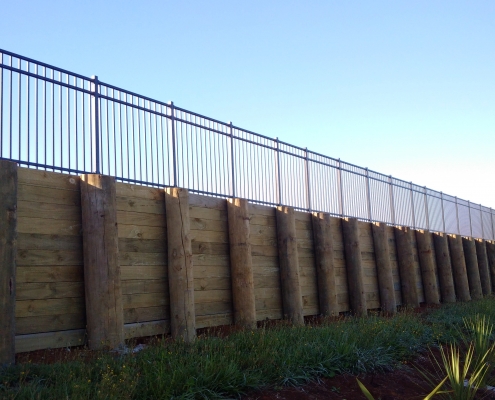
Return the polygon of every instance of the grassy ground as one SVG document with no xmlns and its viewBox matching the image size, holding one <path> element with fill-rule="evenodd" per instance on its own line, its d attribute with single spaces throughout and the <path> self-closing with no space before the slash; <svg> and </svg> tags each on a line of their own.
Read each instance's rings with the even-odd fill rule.
<svg viewBox="0 0 495 400">
<path fill-rule="evenodd" d="M 451 343 L 458 340 L 464 317 L 478 313 L 489 317 L 495 322 L 495 298 L 487 298 L 480 301 L 447 305 L 426 314 L 404 312 L 391 319 L 374 316 L 361 319 L 347 318 L 336 321 L 296 328 L 283 325 L 254 331 L 233 333 L 226 338 L 207 336 L 201 337 L 192 345 L 164 341 L 133 355 L 103 354 L 91 361 L 79 360 L 48 365 L 26 363 L 0 370 L 0 397 L 10 399 L 147 399 L 194 398 L 234 398 L 251 389 L 268 386 L 298 385 L 322 377 L 348 372 L 353 374 L 386 371 L 400 366 L 401 362 L 412 358 L 416 353 L 439 343 Z"/>
</svg>

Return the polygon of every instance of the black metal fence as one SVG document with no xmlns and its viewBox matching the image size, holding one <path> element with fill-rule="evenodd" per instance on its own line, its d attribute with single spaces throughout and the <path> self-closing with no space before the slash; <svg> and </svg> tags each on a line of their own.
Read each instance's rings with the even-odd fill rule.
<svg viewBox="0 0 495 400">
<path fill-rule="evenodd" d="M 300 210 L 328 212 L 336 216 L 350 216 L 369 221 L 374 221 L 495 240 L 495 213 L 493 209 L 329 157 L 274 139 L 177 107 L 172 103 L 164 103 L 99 81 L 97 77 L 86 77 L 0 49 L 0 158 L 9 159 L 30 167 L 75 173 L 100 173 L 114 176 L 121 181 L 156 186 L 180 186 L 197 193 L 226 197 L 242 197 L 258 203 L 270 205 L 288 205 Z"/>
</svg>

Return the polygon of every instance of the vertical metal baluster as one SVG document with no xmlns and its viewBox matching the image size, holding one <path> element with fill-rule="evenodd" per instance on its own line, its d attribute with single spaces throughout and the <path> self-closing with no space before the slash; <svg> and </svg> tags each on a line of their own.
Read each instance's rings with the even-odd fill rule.
<svg viewBox="0 0 495 400">
<path fill-rule="evenodd" d="M 443 231 L 444 233 L 448 233 L 446 231 L 445 217 L 444 212 L 444 210 L 443 193 L 441 192 L 440 191 L 441 207 L 442 213 Z"/>
<path fill-rule="evenodd" d="M 389 192 L 390 200 L 392 225 L 396 225 L 395 206 L 394 202 L 393 185 L 392 177 L 393 176 L 389 175 Z"/>
<path fill-rule="evenodd" d="M 457 196 L 455 196 L 455 200 L 456 214 L 457 228 L 457 232 L 460 236 L 461 233 L 460 228 L 459 214 L 458 209 L 458 201 Z"/>
<path fill-rule="evenodd" d="M 491 207 L 490 210 L 491 223 L 492 229 L 492 238 L 490 239 L 495 240 L 495 226 L 493 216 L 493 210 Z"/>
<path fill-rule="evenodd" d="M 485 239 L 484 234 L 483 218 L 482 207 L 480 203 L 480 213 L 481 223 L 482 237 L 480 238 Z"/>
<path fill-rule="evenodd" d="M 27 106 L 26 123 L 27 145 L 27 158 L 28 164 L 31 160 L 30 155 L 30 148 L 31 150 L 30 141 L 31 136 L 30 123 L 30 79 L 29 75 L 26 75 L 27 84 L 26 87 L 26 98 Z M 30 63 L 28 61 L 27 64 L 26 69 L 29 74 L 30 70 L 29 72 Z"/>
<path fill-rule="evenodd" d="M 99 101 L 99 87 L 98 78 L 95 74 L 91 78 L 91 90 L 92 94 L 91 97 L 92 119 L 92 129 L 93 131 L 92 152 L 94 152 L 94 160 L 93 171 L 97 174 L 101 174 L 100 165 L 100 124 Z"/>
<path fill-rule="evenodd" d="M 35 116 L 36 126 L 35 130 L 36 142 L 36 154 L 35 161 L 37 165 L 36 167 L 38 170 L 39 158 L 39 130 L 38 123 L 39 125 L 38 100 L 38 78 L 36 78 L 35 81 Z M 38 75 L 38 64 L 36 64 L 35 67 L 35 74 Z M 1 155 L 1 150 L 0 153 Z"/>
<path fill-rule="evenodd" d="M 428 200 L 427 189 L 425 185 L 424 189 L 424 193 L 425 209 L 426 224 L 427 230 L 430 230 L 430 225 L 428 207 Z"/>
<path fill-rule="evenodd" d="M 344 217 L 344 199 L 343 188 L 342 171 L 342 167 L 340 157 L 338 160 L 338 173 L 339 193 L 339 212 L 341 217 Z"/>
<path fill-rule="evenodd" d="M 173 187 L 177 187 L 177 167 L 176 162 L 177 164 L 176 147 L 176 143 L 175 122 L 175 110 L 173 101 L 170 101 L 169 103 L 171 110 L 171 123 L 172 139 L 172 143 L 173 165 Z"/>
<path fill-rule="evenodd" d="M 4 92 L 3 86 L 4 78 L 3 80 L 4 70 L 1 66 L 0 71 L 0 157 L 4 157 L 3 150 L 3 127 L 4 123 L 3 116 L 3 106 L 4 102 L 3 98 Z M 3 61 L 4 54 L 2 53 L 1 52 L 0 61 L 0 65 L 3 66 L 4 62 Z"/>
<path fill-rule="evenodd" d="M 469 199 L 468 201 L 468 210 L 469 216 L 470 232 L 470 236 L 473 237 L 473 231 L 471 215 L 471 207 Z"/>
<path fill-rule="evenodd" d="M 312 207 L 311 200 L 312 200 L 311 195 L 310 174 L 309 167 L 308 150 L 306 146 L 305 151 L 305 159 L 306 179 L 307 199 L 307 203 L 308 207 L 307 208 L 310 213 L 312 211 Z"/>
<path fill-rule="evenodd" d="M 233 140 L 234 142 L 233 131 L 233 126 L 232 121 L 229 121 L 229 133 L 230 139 L 231 159 L 231 177 L 232 187 L 231 194 L 232 192 L 232 196 L 234 199 L 236 195 L 235 184 L 235 164 L 234 149 L 234 145 Z"/>
<path fill-rule="evenodd" d="M 370 187 L 369 169 L 365 167 L 365 171 L 366 177 L 365 176 L 366 182 L 366 189 L 367 201 L 368 221 L 371 222 L 372 220 L 371 202 Z"/>
<path fill-rule="evenodd" d="M 410 199 L 411 197 L 411 203 L 412 217 L 413 229 L 416 229 L 416 222 L 414 204 L 413 188 L 413 184 L 414 183 L 410 182 L 410 186 L 411 194 Z"/>
<path fill-rule="evenodd" d="M 279 145 L 279 141 L 278 137 L 275 138 L 276 150 L 276 154 L 275 152 L 276 157 L 276 161 L 277 177 L 276 176 L 277 190 L 278 194 L 277 195 L 277 203 L 280 207 L 281 203 L 281 183 L 280 162 Z"/>
</svg>

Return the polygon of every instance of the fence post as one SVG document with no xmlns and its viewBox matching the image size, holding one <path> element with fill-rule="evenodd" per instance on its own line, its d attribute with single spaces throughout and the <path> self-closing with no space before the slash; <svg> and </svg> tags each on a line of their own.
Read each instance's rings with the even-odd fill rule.
<svg viewBox="0 0 495 400">
<path fill-rule="evenodd" d="M 2 320 L 0 327 L 0 365 L 14 364 L 15 360 L 15 320 L 16 286 L 16 265 L 17 243 L 17 220 L 18 168 L 17 163 L 5 160 L 0 160 L 0 271 L 0 313 Z"/>
<path fill-rule="evenodd" d="M 236 194 L 235 185 L 235 167 L 234 150 L 233 139 L 234 141 L 233 132 L 233 125 L 231 121 L 229 123 L 230 136 L 231 148 L 231 170 L 232 190 L 232 198 L 235 198 Z"/>
<path fill-rule="evenodd" d="M 176 142 L 175 121 L 175 109 L 173 101 L 170 101 L 169 103 L 171 111 L 171 118 L 172 138 L 172 142 L 173 164 L 173 187 L 177 187 L 178 184 L 177 179 L 177 162 L 176 157 L 177 159 L 176 150 Z"/>
<path fill-rule="evenodd" d="M 342 170 L 341 161 L 339 157 L 338 162 L 338 174 L 339 188 L 340 194 L 339 198 L 340 202 L 339 206 L 340 210 L 340 216 L 344 218 L 344 204 L 343 189 L 342 174 Z"/>
<path fill-rule="evenodd" d="M 428 207 L 428 200 L 427 189 L 425 185 L 424 187 L 425 205 L 425 214 L 426 224 L 427 230 L 430 230 L 429 216 Z"/>
<path fill-rule="evenodd" d="M 486 239 L 484 237 L 484 231 L 483 220 L 483 216 L 482 207 L 480 203 L 479 207 L 480 205 L 480 215 L 481 221 L 482 235 L 482 239 Z"/>
<path fill-rule="evenodd" d="M 393 176 L 389 175 L 389 185 L 390 183 L 389 189 L 390 201 L 391 209 L 391 213 L 392 225 L 396 225 L 395 207 L 394 202 L 393 188 L 392 177 Z"/>
<path fill-rule="evenodd" d="M 100 121 L 99 108 L 100 104 L 99 99 L 99 84 L 98 77 L 94 74 L 91 78 L 91 83 L 90 90 L 92 94 L 91 97 L 91 105 L 92 113 L 91 111 L 93 135 L 92 152 L 94 152 L 93 167 L 93 172 L 100 175 L 101 170 L 100 161 Z"/>
<path fill-rule="evenodd" d="M 305 160 L 306 178 L 307 196 L 308 208 L 308 212 L 312 212 L 311 195 L 310 189 L 311 191 L 310 182 L 309 164 L 308 155 L 308 151 L 306 146 L 305 151 Z"/>
<path fill-rule="evenodd" d="M 440 192 L 441 206 L 442 214 L 443 232 L 445 232 L 446 234 L 445 221 L 444 209 L 443 198 L 443 192 Z"/>
<path fill-rule="evenodd" d="M 371 208 L 370 189 L 370 185 L 369 172 L 368 168 L 365 169 L 366 173 L 366 181 L 367 199 L 368 217 L 369 222 L 371 223 L 372 219 Z"/>
<path fill-rule="evenodd" d="M 471 205 L 469 199 L 468 201 L 468 210 L 469 216 L 470 232 L 470 236 L 473 237 L 472 221 L 471 216 Z"/>
<path fill-rule="evenodd" d="M 415 214 L 414 205 L 413 188 L 413 184 L 411 180 L 410 184 L 411 194 L 411 204 L 413 225 L 413 229 L 416 229 L 416 225 Z"/>
<path fill-rule="evenodd" d="M 495 240 L 495 226 L 493 218 L 493 210 L 491 207 L 490 209 L 491 222 L 492 228 L 492 236 L 491 240 Z"/>
<path fill-rule="evenodd" d="M 460 235 L 461 234 L 460 229 L 460 225 L 458 209 L 458 202 L 457 197 L 456 195 L 455 200 L 456 214 L 457 228 L 458 232 L 456 232 Z"/>
<path fill-rule="evenodd" d="M 278 137 L 275 138 L 276 146 L 276 150 L 277 170 L 277 178 L 278 199 L 277 203 L 280 207 L 281 203 L 281 185 L 280 166 L 280 162 L 279 145 L 279 141 Z"/>
</svg>

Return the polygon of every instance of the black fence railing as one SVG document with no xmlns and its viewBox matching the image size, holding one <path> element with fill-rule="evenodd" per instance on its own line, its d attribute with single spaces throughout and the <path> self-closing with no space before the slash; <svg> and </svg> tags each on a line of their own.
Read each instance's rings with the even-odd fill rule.
<svg viewBox="0 0 495 400">
<path fill-rule="evenodd" d="M 237 127 L 230 123 L 223 122 L 101 82 L 96 76 L 89 78 L 0 49 L 0 158 L 9 159 L 30 167 L 73 173 L 100 173 L 114 176 L 121 181 L 162 187 L 179 186 L 196 193 L 225 197 L 240 197 L 265 205 L 288 205 L 300 210 L 328 212 L 336 216 L 350 216 L 365 220 L 495 240 L 495 213 L 493 209 L 367 169 Z"/>
</svg>

